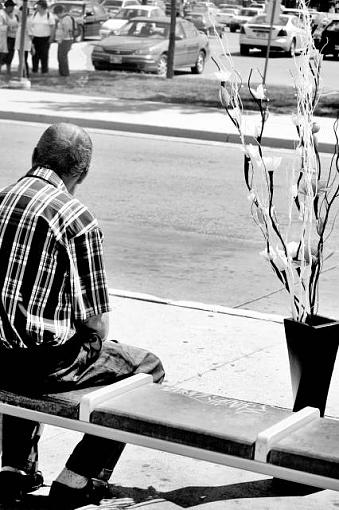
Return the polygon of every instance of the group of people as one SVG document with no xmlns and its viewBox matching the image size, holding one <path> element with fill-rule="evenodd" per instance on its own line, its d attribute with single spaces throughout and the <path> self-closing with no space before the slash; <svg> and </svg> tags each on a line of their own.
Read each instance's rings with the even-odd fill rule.
<svg viewBox="0 0 339 510">
<path fill-rule="evenodd" d="M 46 0 L 38 0 L 32 13 L 28 10 L 25 31 L 23 35 L 24 39 L 23 45 L 24 59 L 24 75 L 29 78 L 29 67 L 28 58 L 31 53 L 32 60 L 32 73 L 38 73 L 40 67 L 41 73 L 47 75 L 49 71 L 49 51 L 51 43 L 55 41 L 58 43 L 58 49 L 57 56 L 60 76 L 67 76 L 70 74 L 69 69 L 68 54 L 74 40 L 74 22 L 72 18 L 61 4 L 55 7 L 54 13 L 50 12 Z M 14 0 L 6 0 L 3 6 L 0 2 L 0 74 L 3 66 L 6 66 L 7 75 L 11 73 L 11 67 L 15 51 L 20 51 L 21 47 L 21 34 L 22 6 L 18 9 Z"/>
</svg>

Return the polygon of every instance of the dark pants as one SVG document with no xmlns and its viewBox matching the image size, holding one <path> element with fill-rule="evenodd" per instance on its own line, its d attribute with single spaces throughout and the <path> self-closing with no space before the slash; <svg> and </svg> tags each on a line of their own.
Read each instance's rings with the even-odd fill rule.
<svg viewBox="0 0 339 510">
<path fill-rule="evenodd" d="M 11 64 L 14 56 L 15 48 L 15 38 L 8 37 L 7 39 L 7 43 L 8 51 L 4 60 L 5 65 L 6 64 L 8 72 L 10 70 Z"/>
<path fill-rule="evenodd" d="M 161 382 L 164 377 L 164 369 L 159 359 L 153 354 L 143 349 L 108 340 L 101 345 L 101 341 L 96 336 L 80 345 L 76 342 L 61 347 L 60 355 L 55 356 L 51 349 L 33 354 L 27 360 L 25 354 L 15 364 L 16 353 L 0 353 L 1 386 L 15 391 L 34 392 L 58 392 L 85 387 L 107 385 L 138 373 L 152 374 L 154 382 Z M 33 473 L 37 469 L 38 457 L 37 447 L 40 434 L 40 427 L 38 423 L 24 419 L 3 415 L 3 443 L 2 464 Z M 99 478 L 108 480 L 124 448 L 124 443 L 97 437 L 85 434 L 67 461 L 66 467 L 78 474 L 90 478 Z"/>
<path fill-rule="evenodd" d="M 58 43 L 58 49 L 57 56 L 58 60 L 59 74 L 62 76 L 69 76 L 70 72 L 69 71 L 68 54 L 70 50 L 72 45 L 72 41 L 70 40 L 64 40 Z"/>
<path fill-rule="evenodd" d="M 39 62 L 41 62 L 41 73 L 48 73 L 48 60 L 49 48 L 50 44 L 49 41 L 49 37 L 33 37 L 34 54 L 32 56 L 32 70 L 34 73 L 38 72 L 39 66 Z"/>
</svg>

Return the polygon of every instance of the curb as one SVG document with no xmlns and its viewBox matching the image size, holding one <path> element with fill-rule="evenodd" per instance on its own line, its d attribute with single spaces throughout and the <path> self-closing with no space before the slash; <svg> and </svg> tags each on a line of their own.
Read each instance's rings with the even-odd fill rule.
<svg viewBox="0 0 339 510">
<path fill-rule="evenodd" d="M 284 317 L 279 315 L 273 314 L 263 313 L 245 309 L 238 309 L 212 304 L 207 304 L 191 301 L 177 301 L 167 299 L 148 294 L 109 288 L 108 292 L 110 296 L 136 300 L 151 303 L 176 307 L 197 310 L 240 317 L 241 317 L 278 323 L 283 323 Z"/>
<path fill-rule="evenodd" d="M 31 113 L 0 111 L 0 119 L 16 121 L 45 123 L 49 124 L 59 122 L 69 122 L 74 123 L 84 128 L 97 129 L 152 135 L 165 136 L 176 138 L 184 138 L 194 140 L 200 140 L 225 143 L 240 144 L 239 134 L 233 133 L 227 133 L 189 129 L 177 127 L 161 126 L 146 124 L 139 124 L 115 121 L 109 121 L 72 116 L 68 116 L 52 114 Z M 282 139 L 274 137 L 263 137 L 263 146 L 274 148 L 295 150 L 297 141 L 292 139 Z M 320 142 L 318 145 L 318 152 L 334 154 L 334 147 L 332 143 Z"/>
</svg>

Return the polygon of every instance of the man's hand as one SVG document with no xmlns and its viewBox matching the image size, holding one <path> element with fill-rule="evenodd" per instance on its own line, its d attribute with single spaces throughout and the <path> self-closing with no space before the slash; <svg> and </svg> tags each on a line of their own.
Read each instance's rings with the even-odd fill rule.
<svg viewBox="0 0 339 510">
<path fill-rule="evenodd" d="M 79 323 L 76 326 L 77 333 L 84 334 L 85 337 L 87 333 L 92 333 L 94 332 L 98 334 L 103 341 L 107 338 L 109 327 L 109 313 L 105 313 L 103 314 L 97 315 L 90 317 L 87 321 Z"/>
</svg>

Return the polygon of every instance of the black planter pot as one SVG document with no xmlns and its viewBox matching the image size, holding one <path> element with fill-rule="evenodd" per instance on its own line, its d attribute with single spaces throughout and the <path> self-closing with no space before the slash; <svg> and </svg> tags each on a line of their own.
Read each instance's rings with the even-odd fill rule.
<svg viewBox="0 0 339 510">
<path fill-rule="evenodd" d="M 284 320 L 284 324 L 289 358 L 293 396 L 294 400 L 293 411 L 297 411 L 306 406 L 319 408 L 322 417 L 325 412 L 325 408 L 332 375 L 337 353 L 339 340 L 339 322 L 334 320 L 318 316 L 312 316 L 306 323 L 302 323 L 289 318 Z"/>
</svg>

